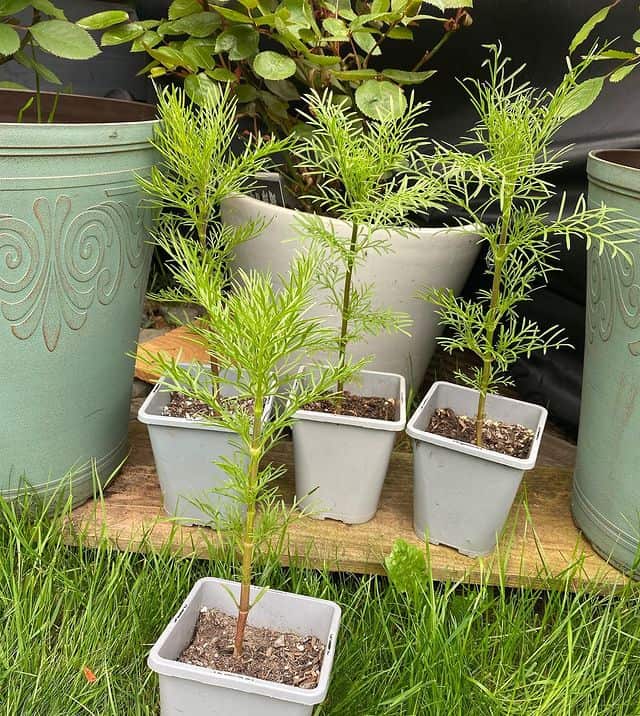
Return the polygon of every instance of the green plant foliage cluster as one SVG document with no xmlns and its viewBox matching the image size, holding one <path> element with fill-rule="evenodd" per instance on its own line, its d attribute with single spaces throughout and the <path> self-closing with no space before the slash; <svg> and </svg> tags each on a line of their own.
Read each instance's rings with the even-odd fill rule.
<svg viewBox="0 0 640 716">
<path fill-rule="evenodd" d="M 632 241 L 639 227 L 620 211 L 603 206 L 590 207 L 581 195 L 573 208 L 567 208 L 564 196 L 557 216 L 552 213 L 548 205 L 557 193 L 550 174 L 564 164 L 567 147 L 557 148 L 553 142 L 560 128 L 571 118 L 588 108 L 595 101 L 603 87 L 604 77 L 584 77 L 598 57 L 597 47 L 573 64 L 555 90 L 538 90 L 520 78 L 523 67 L 513 69 L 498 46 L 492 46 L 486 63 L 489 79 L 464 82 L 478 119 L 468 137 L 455 146 L 439 146 L 433 161 L 439 163 L 451 197 L 473 220 L 487 249 L 487 270 L 491 288 L 481 290 L 475 298 L 456 297 L 451 289 L 427 289 L 422 296 L 436 306 L 442 323 L 449 330 L 439 342 L 448 351 L 469 350 L 479 358 L 480 366 L 469 375 L 460 372 L 458 378 L 480 392 L 476 421 L 476 442 L 480 446 L 486 394 L 509 382 L 507 370 L 518 358 L 567 345 L 563 330 L 557 326 L 542 330 L 535 322 L 519 316 L 518 310 L 547 279 L 549 272 L 557 268 L 559 239 L 569 246 L 572 239 L 583 239 L 588 247 L 630 260 L 622 244 Z"/>
<path fill-rule="evenodd" d="M 472 20 L 464 8 L 472 5 L 472 0 L 371 0 L 322 0 L 312 3 L 305 0 L 241 0 L 234 5 L 208 0 L 174 0 L 169 7 L 167 17 L 153 21 L 120 23 L 102 35 L 102 45 L 130 43 L 132 51 L 148 53 L 152 60 L 145 69 L 154 78 L 169 74 L 184 78 L 186 92 L 196 100 L 206 95 L 210 86 L 219 82 L 232 84 L 241 113 L 266 122 L 271 131 L 286 135 L 300 122 L 293 105 L 310 89 L 332 89 L 338 101 L 346 99 L 367 116 L 377 117 L 379 105 L 393 106 L 399 115 L 407 107 L 403 87 L 423 82 L 434 72 L 422 68 L 451 35 Z M 415 29 L 424 21 L 442 25 L 443 35 L 436 47 L 418 54 L 412 70 L 386 68 L 379 62 L 385 43 L 396 40 L 413 42 Z M 451 9 L 455 11 L 451 18 L 444 12 Z"/>
<path fill-rule="evenodd" d="M 61 86 L 62 80 L 34 56 L 34 52 L 36 48 L 54 56 L 74 60 L 86 60 L 99 54 L 100 50 L 89 30 L 102 30 L 129 20 L 129 14 L 123 10 L 106 11 L 87 16 L 76 22 L 69 21 L 63 11 L 50 0 L 0 0 L 0 65 L 13 60 L 34 72 L 37 79 Z M 14 83 L 1 82 L 0 86 L 7 88 L 22 88 Z"/>
</svg>

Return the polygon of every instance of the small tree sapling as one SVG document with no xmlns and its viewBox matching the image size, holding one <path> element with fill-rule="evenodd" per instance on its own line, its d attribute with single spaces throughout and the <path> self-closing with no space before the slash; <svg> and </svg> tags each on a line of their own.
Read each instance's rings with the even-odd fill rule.
<svg viewBox="0 0 640 716">
<path fill-rule="evenodd" d="M 411 326 L 408 315 L 375 306 L 374 286 L 357 283 L 357 272 L 369 252 L 384 254 L 392 252 L 388 232 L 405 233 L 410 241 L 410 216 L 442 208 L 443 185 L 433 174 L 417 172 L 418 161 L 426 142 L 417 137 L 427 105 L 410 102 L 407 111 L 401 117 L 391 112 L 363 124 L 362 119 L 343 102 L 336 101 L 330 92 L 308 94 L 309 114 L 304 117 L 311 130 L 300 136 L 293 150 L 303 171 L 315 185 L 314 194 L 306 197 L 320 213 L 347 223 L 350 229 L 347 236 L 340 234 L 333 223 L 327 224 L 320 215 L 306 214 L 300 219 L 301 235 L 312 243 L 322 255 L 318 277 L 318 286 L 326 292 L 328 302 L 339 315 L 340 327 L 336 340 L 337 365 L 342 367 L 347 361 L 349 345 L 367 335 L 387 331 L 405 331 Z M 340 382 L 338 392 L 344 389 Z"/>
<path fill-rule="evenodd" d="M 481 289 L 475 299 L 459 298 L 448 288 L 428 288 L 421 296 L 437 307 L 441 321 L 450 331 L 438 341 L 447 351 L 470 350 L 482 363 L 469 374 L 458 372 L 457 379 L 479 391 L 475 425 L 475 443 L 482 447 L 486 395 L 499 386 L 511 383 L 506 371 L 519 357 L 568 345 L 563 330 L 556 325 L 546 329 L 517 314 L 518 305 L 531 299 L 532 292 L 547 281 L 549 272 L 557 268 L 559 236 L 569 245 L 573 238 L 582 238 L 588 247 L 595 243 L 600 250 L 629 257 L 621 246 L 638 227 L 618 211 L 604 206 L 588 207 L 584 196 L 579 197 L 574 208 L 568 211 L 564 195 L 557 215 L 551 215 L 548 205 L 556 192 L 549 174 L 563 165 L 567 147 L 556 149 L 551 143 L 565 122 L 591 105 L 602 87 L 602 78 L 582 79 L 596 57 L 595 50 L 573 65 L 568 59 L 568 70 L 555 91 L 537 90 L 521 79 L 522 67 L 513 70 L 498 46 L 492 46 L 486 64 L 489 79 L 464 81 L 479 121 L 458 147 L 439 147 L 435 157 L 443 171 L 442 178 L 452 193 L 452 197 L 476 222 L 481 239 L 487 246 L 487 272 L 491 280 L 490 290 Z"/>
</svg>

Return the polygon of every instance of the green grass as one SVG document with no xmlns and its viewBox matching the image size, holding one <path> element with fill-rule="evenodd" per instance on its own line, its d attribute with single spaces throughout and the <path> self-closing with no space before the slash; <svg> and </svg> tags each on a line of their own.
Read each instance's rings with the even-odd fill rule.
<svg viewBox="0 0 640 716">
<path fill-rule="evenodd" d="M 384 578 L 347 576 L 339 577 L 304 568 L 286 570 L 273 564 L 263 569 L 258 582 L 337 601 L 343 606 L 343 622 L 329 699 L 316 713 L 325 716 L 489 715 L 494 714 L 623 716 L 640 713 L 640 599 L 630 590 L 617 596 L 575 595 L 563 588 L 549 592 L 481 586 L 465 587 L 428 581 L 414 598 L 397 592 Z M 169 548 L 159 554 L 118 553 L 103 542 L 97 549 L 65 547 L 59 518 L 43 517 L 0 502 L 0 713 L 9 716 L 68 716 L 78 714 L 158 714 L 157 680 L 145 665 L 146 653 L 197 578 L 204 575 L 232 576 L 232 559 L 221 556 L 206 562 L 173 558 Z M 96 683 L 89 683 L 82 672 L 85 665 L 97 675 Z"/>
</svg>

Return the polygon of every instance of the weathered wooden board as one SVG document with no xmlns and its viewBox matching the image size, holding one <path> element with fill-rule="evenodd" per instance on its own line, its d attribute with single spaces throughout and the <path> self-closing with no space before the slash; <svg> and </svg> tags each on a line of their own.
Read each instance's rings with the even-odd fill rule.
<svg viewBox="0 0 640 716">
<path fill-rule="evenodd" d="M 537 468 L 527 474 L 496 552 L 483 560 L 468 558 L 447 547 L 430 546 L 430 557 L 434 576 L 438 579 L 539 586 L 548 583 L 548 578 L 562 576 L 571 565 L 578 564 L 575 583 L 592 583 L 602 589 L 620 588 L 626 578 L 596 554 L 574 525 L 570 512 L 571 473 L 576 447 L 549 423 L 545 434 Z M 163 547 L 171 534 L 173 548 L 182 553 L 207 557 L 216 541 L 216 534 L 210 529 L 176 526 L 163 512 L 161 495 L 145 427 L 132 420 L 130 435 L 132 450 L 127 464 L 105 493 L 102 501 L 90 502 L 74 511 L 73 522 L 85 532 L 85 541 L 90 543 L 104 533 L 121 548 L 140 548 L 142 543 L 155 548 Z M 420 545 L 412 529 L 412 457 L 407 443 L 401 443 L 393 455 L 377 516 L 367 524 L 349 526 L 333 521 L 323 521 L 304 518 L 291 527 L 285 560 L 301 556 L 314 565 L 335 570 L 363 573 L 382 573 L 384 560 L 398 537 Z M 208 359 L 203 350 L 182 327 L 148 342 L 143 345 L 150 352 L 163 351 L 187 361 Z M 293 470 L 291 444 L 285 443 L 271 455 L 272 461 L 287 465 L 287 473 L 280 488 L 289 501 L 293 495 Z M 441 379 L 452 371 L 451 358 L 437 353 L 431 367 Z M 147 363 L 137 359 L 136 376 L 152 383 L 157 377 Z"/>
<path fill-rule="evenodd" d="M 575 562 L 581 563 L 576 582 L 598 583 L 600 589 L 619 588 L 626 579 L 596 554 L 573 524 L 569 509 L 571 469 L 546 464 L 546 454 L 558 452 L 553 440 L 545 444 L 538 468 L 527 474 L 497 551 L 492 556 L 482 559 L 466 558 L 448 547 L 430 546 L 430 555 L 434 575 L 437 579 L 538 586 L 547 582 L 548 576 L 560 576 Z M 85 533 L 84 541 L 89 545 L 104 533 L 120 548 L 140 548 L 141 542 L 159 549 L 173 532 L 173 548 L 182 553 L 207 557 L 216 538 L 212 529 L 193 527 L 178 527 L 164 515 L 160 491 L 145 427 L 132 420 L 130 435 L 132 448 L 128 463 L 105 492 L 103 500 L 90 502 L 73 511 L 73 523 Z M 334 570 L 363 573 L 383 573 L 383 560 L 398 537 L 420 545 L 412 529 L 412 456 L 404 445 L 393 454 L 378 513 L 368 524 L 348 526 L 337 522 L 303 518 L 290 529 L 288 557 L 304 557 L 313 565 Z M 293 493 L 292 445 L 284 442 L 271 457 L 287 466 L 287 474 L 282 483 L 282 493 L 290 499 Z"/>
</svg>

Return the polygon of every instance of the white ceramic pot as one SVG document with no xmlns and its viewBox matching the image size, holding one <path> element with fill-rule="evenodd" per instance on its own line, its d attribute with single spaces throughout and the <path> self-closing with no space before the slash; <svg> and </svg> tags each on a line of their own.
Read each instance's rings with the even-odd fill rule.
<svg viewBox="0 0 640 716">
<path fill-rule="evenodd" d="M 356 417 L 304 410 L 296 411 L 292 425 L 294 456 L 296 497 L 311 516 L 320 519 L 331 518 L 350 524 L 364 523 L 373 518 L 377 509 L 397 433 L 404 430 L 406 422 L 406 392 L 404 378 L 400 375 L 362 370 L 358 383 L 345 385 L 346 389 L 356 394 L 376 396 L 394 399 L 397 405 L 396 419 L 392 421 Z"/>
<path fill-rule="evenodd" d="M 477 410 L 478 392 L 469 388 L 441 381 L 434 383 L 407 425 L 407 433 L 412 438 L 414 455 L 414 526 L 417 536 L 434 544 L 442 544 L 453 547 L 463 554 L 474 557 L 490 553 L 494 548 L 508 515 L 525 471 L 532 469 L 535 465 L 548 412 L 540 406 L 495 395 L 487 395 L 486 414 L 491 419 L 525 426 L 533 431 L 534 438 L 529 457 L 520 459 L 425 431 L 433 412 L 439 408 L 450 408 L 460 415 L 473 416 Z"/>
<path fill-rule="evenodd" d="M 441 334 L 437 316 L 432 306 L 417 297 L 417 293 L 427 287 L 449 287 L 457 294 L 461 291 L 479 252 L 478 236 L 470 225 L 462 228 L 412 229 L 413 236 L 404 236 L 392 231 L 388 237 L 394 253 L 381 256 L 371 252 L 357 274 L 357 282 L 375 285 L 375 302 L 377 306 L 407 313 L 411 316 L 413 323 L 409 336 L 398 333 L 375 336 L 350 348 L 355 359 L 370 355 L 376 356 L 370 368 L 403 375 L 409 386 L 416 388 L 421 384 L 435 347 L 436 337 Z M 249 197 L 232 197 L 222 203 L 222 219 L 235 226 L 260 217 L 269 222 L 259 236 L 238 247 L 233 268 L 267 270 L 275 274 L 286 274 L 293 256 L 300 248 L 295 223 L 298 212 Z M 350 228 L 343 222 L 328 219 L 340 234 L 350 236 Z M 321 306 L 321 313 L 326 314 L 326 306 Z"/>
<path fill-rule="evenodd" d="M 314 705 L 324 701 L 329 685 L 341 615 L 340 607 L 333 602 L 269 589 L 256 602 L 249 615 L 249 624 L 285 632 L 316 636 L 326 645 L 318 686 L 312 689 L 306 689 L 181 663 L 176 660 L 192 639 L 199 613 L 202 608 L 217 609 L 228 614 L 237 613 L 232 596 L 238 601 L 240 592 L 240 583 L 214 578 L 203 578 L 196 583 L 178 612 L 151 649 L 148 659 L 148 666 L 159 675 L 161 716 L 311 716 Z M 262 590 L 251 587 L 251 602 L 256 601 Z"/>
</svg>

